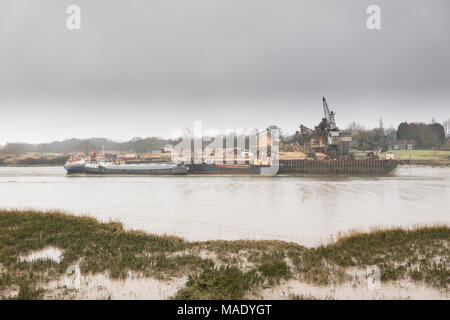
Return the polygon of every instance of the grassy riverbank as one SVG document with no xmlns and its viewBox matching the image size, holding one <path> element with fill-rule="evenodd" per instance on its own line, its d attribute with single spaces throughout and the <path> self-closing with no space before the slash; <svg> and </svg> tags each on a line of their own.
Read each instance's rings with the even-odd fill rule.
<svg viewBox="0 0 450 320">
<path fill-rule="evenodd" d="M 313 285 L 328 285 L 354 281 L 354 276 L 350 271 L 356 269 L 364 270 L 369 264 L 381 267 L 381 281 L 392 281 L 411 280 L 441 290 L 449 290 L 449 252 L 450 228 L 446 226 L 421 227 L 411 230 L 394 229 L 390 230 L 377 230 L 370 233 L 354 233 L 343 236 L 333 243 L 312 248 L 307 248 L 297 244 L 278 241 L 222 241 L 188 242 L 174 236 L 159 236 L 137 231 L 126 231 L 120 223 L 100 223 L 93 218 L 72 216 L 60 212 L 4 211 L 0 213 L 0 296 L 8 299 L 8 293 L 15 288 L 19 291 L 17 298 L 33 299 L 45 297 L 47 293 L 44 284 L 62 277 L 70 265 L 79 264 L 82 274 L 108 273 L 112 279 L 126 279 L 130 273 L 166 280 L 187 276 L 187 283 L 171 297 L 185 299 L 238 299 L 247 297 L 261 289 L 276 286 L 282 281 L 294 279 Z M 28 261 L 21 258 L 31 253 L 49 247 L 55 247 L 64 252 L 61 261 L 43 260 Z"/>
<path fill-rule="evenodd" d="M 410 160 L 416 164 L 435 166 L 450 166 L 450 150 L 389 150 L 386 152 L 381 154 L 380 157 L 384 159 L 387 153 L 392 153 L 396 154 L 396 159 L 401 160 Z"/>
<path fill-rule="evenodd" d="M 51 154 L 29 153 L 26 154 L 12 154 L 0 155 L 0 166 L 59 166 L 64 165 L 70 155 L 60 154 Z"/>
</svg>

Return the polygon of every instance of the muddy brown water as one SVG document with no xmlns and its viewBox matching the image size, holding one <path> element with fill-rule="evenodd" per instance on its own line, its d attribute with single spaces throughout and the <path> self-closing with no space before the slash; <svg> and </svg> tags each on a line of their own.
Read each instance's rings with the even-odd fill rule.
<svg viewBox="0 0 450 320">
<path fill-rule="evenodd" d="M 188 240 L 231 239 L 276 239 L 296 242 L 308 246 L 331 240 L 336 234 L 354 229 L 368 230 L 380 226 L 387 227 L 394 226 L 411 227 L 418 224 L 450 223 L 450 168 L 401 166 L 389 177 L 350 177 L 284 176 L 271 177 L 249 176 L 92 176 L 81 175 L 67 176 L 63 167 L 0 167 L 0 208 L 18 208 L 61 209 L 77 215 L 90 215 L 102 221 L 114 220 L 124 223 L 125 227 L 144 230 L 152 233 L 178 235 Z"/>
</svg>

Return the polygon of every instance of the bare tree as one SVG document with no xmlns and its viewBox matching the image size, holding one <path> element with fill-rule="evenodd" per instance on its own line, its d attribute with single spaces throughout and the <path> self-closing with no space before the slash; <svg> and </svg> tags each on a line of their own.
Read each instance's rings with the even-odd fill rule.
<svg viewBox="0 0 450 320">
<path fill-rule="evenodd" d="M 443 126 L 445 131 L 446 137 L 450 137 L 450 118 L 448 119 L 443 122 Z"/>
<path fill-rule="evenodd" d="M 353 122 L 349 124 L 347 130 L 353 132 L 361 132 L 365 131 L 365 127 L 362 125 L 353 121 Z"/>
</svg>

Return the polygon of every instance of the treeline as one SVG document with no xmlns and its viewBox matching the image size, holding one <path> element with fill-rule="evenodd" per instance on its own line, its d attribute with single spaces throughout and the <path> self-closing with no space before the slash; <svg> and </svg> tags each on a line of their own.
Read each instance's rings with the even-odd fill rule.
<svg viewBox="0 0 450 320">
<path fill-rule="evenodd" d="M 108 151 L 133 152 L 144 153 L 159 150 L 166 144 L 175 144 L 179 141 L 173 141 L 168 139 L 164 139 L 156 137 L 149 137 L 147 138 L 134 138 L 125 142 L 119 142 L 104 138 L 76 139 L 69 139 L 62 141 L 57 141 L 49 143 L 36 144 L 20 143 L 8 143 L 0 149 L 0 154 L 22 154 L 27 152 L 50 153 L 71 153 L 80 152 L 87 153 L 93 151 L 99 151 L 103 150 Z"/>
<path fill-rule="evenodd" d="M 119 142 L 104 138 L 76 139 L 76 138 L 48 143 L 37 144 L 21 143 L 8 143 L 4 146 L 0 148 L 0 154 L 21 154 L 29 152 L 46 153 L 74 153 L 78 152 L 87 153 L 93 151 L 110 151 L 129 152 L 146 153 L 161 149 L 166 144 L 176 145 L 179 141 L 154 137 L 147 138 L 134 138 L 128 141 L 123 142 Z M 420 123 L 402 123 L 398 126 L 397 130 L 392 127 L 388 129 L 383 128 L 381 118 L 380 121 L 380 127 L 371 130 L 367 130 L 359 124 L 353 123 L 346 130 L 352 132 L 353 148 L 364 150 L 387 149 L 392 141 L 401 139 L 414 140 L 419 148 L 438 148 L 446 143 L 446 132 L 443 125 L 435 122 L 430 124 Z"/>
<path fill-rule="evenodd" d="M 378 149 L 387 150 L 389 145 L 389 141 L 394 140 L 389 138 L 384 129 L 374 129 L 370 130 L 360 130 L 352 132 L 352 136 L 353 148 L 360 150 L 374 150 Z"/>
<path fill-rule="evenodd" d="M 61 155 L 50 157 L 45 155 L 38 157 L 29 157 L 19 158 L 9 155 L 4 157 L 0 157 L 0 166 L 15 165 L 23 166 L 36 165 L 63 165 L 67 161 L 68 157 L 67 155 Z"/>
<path fill-rule="evenodd" d="M 353 122 L 347 130 L 352 132 L 353 147 L 359 150 L 373 150 L 378 149 L 387 150 L 391 143 L 395 140 L 414 140 L 417 146 L 422 149 L 439 148 L 446 143 L 446 133 L 443 125 L 435 122 L 430 124 L 420 123 L 410 123 L 404 122 L 399 125 L 397 129 L 393 128 L 385 129 L 382 127 L 382 123 L 380 120 L 380 127 L 375 129 L 367 130 L 362 126 Z"/>
<path fill-rule="evenodd" d="M 421 148 L 435 148 L 439 147 L 446 142 L 446 134 L 444 128 L 441 124 L 437 123 L 428 124 L 420 123 L 410 123 L 404 122 L 399 125 L 397 132 L 397 139 L 408 139 L 415 140 L 416 144 Z"/>
</svg>

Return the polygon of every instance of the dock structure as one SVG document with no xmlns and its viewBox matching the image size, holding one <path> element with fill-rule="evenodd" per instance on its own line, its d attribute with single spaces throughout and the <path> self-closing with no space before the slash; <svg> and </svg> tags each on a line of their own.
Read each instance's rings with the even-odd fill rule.
<svg viewBox="0 0 450 320">
<path fill-rule="evenodd" d="M 290 174 L 294 173 L 305 174 L 334 175 L 365 176 L 386 176 L 390 175 L 397 165 L 396 161 L 389 160 L 367 159 L 339 159 L 317 160 L 309 160 L 295 159 L 293 160 L 280 160 L 281 168 L 279 173 L 284 174 Z"/>
</svg>

